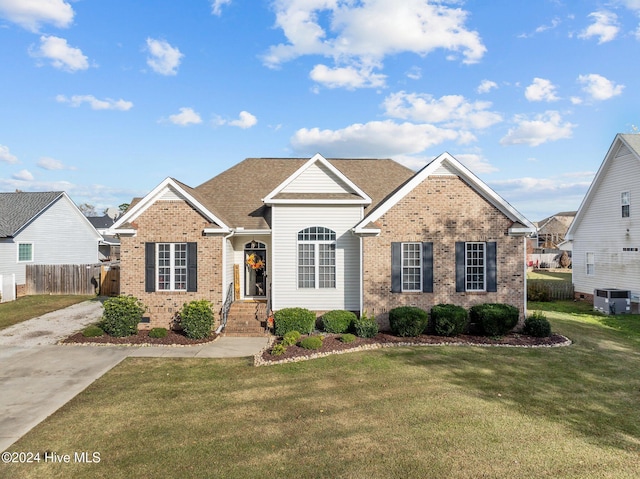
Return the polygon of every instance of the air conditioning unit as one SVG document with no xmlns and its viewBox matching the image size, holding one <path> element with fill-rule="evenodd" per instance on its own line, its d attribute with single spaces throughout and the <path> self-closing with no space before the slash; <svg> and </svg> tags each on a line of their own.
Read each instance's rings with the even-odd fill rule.
<svg viewBox="0 0 640 479">
<path fill-rule="evenodd" d="M 631 314 L 631 293 L 629 290 L 625 290 L 613 288 L 594 289 L 594 309 L 608 315 L 623 314 Z"/>
</svg>

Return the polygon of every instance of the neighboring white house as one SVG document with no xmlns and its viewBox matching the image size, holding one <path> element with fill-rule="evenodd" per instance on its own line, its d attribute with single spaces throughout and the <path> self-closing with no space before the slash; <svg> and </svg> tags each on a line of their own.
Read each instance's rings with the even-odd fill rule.
<svg viewBox="0 0 640 479">
<path fill-rule="evenodd" d="M 20 290 L 25 283 L 26 264 L 89 264 L 98 262 L 98 243 L 102 238 L 65 192 L 16 192 L 14 193 L 0 193 L 0 274 L 3 278 L 2 284 L 7 286 L 8 291 L 3 291 L 3 299 L 12 299 L 11 282 Z"/>
<path fill-rule="evenodd" d="M 615 288 L 631 290 L 632 296 L 632 309 L 637 311 L 640 297 L 640 134 L 617 134 L 584 199 L 567 233 L 567 239 L 573 241 L 573 281 L 577 298 L 591 299 L 595 288 Z"/>
</svg>

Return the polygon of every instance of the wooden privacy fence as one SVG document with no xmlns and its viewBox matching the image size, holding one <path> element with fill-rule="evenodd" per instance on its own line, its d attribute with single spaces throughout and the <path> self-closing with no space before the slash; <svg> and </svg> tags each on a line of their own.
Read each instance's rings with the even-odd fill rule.
<svg viewBox="0 0 640 479">
<path fill-rule="evenodd" d="M 534 301 L 565 300 L 574 299 L 574 289 L 573 284 L 567 281 L 553 280 L 541 280 L 529 279 L 527 282 L 527 299 Z"/>
<path fill-rule="evenodd" d="M 30 295 L 37 294 L 46 294 L 91 295 L 95 294 L 108 295 L 119 295 L 119 264 L 82 264 L 78 265 L 68 264 L 66 265 L 26 265 L 26 294 Z"/>
</svg>

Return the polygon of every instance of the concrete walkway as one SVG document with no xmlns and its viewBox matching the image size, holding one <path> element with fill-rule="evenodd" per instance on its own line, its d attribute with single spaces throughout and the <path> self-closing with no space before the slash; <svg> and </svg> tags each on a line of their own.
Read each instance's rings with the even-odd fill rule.
<svg viewBox="0 0 640 479">
<path fill-rule="evenodd" d="M 10 446 L 32 428 L 65 404 L 92 383 L 127 357 L 181 357 L 220 358 L 252 356 L 267 345 L 267 338 L 250 338 L 222 337 L 212 343 L 182 347 L 152 346 L 91 346 L 57 345 L 58 341 L 92 323 L 98 321 L 102 313 L 102 304 L 96 301 L 89 301 L 27 321 L 0 331 L 0 451 L 11 450 Z"/>
</svg>

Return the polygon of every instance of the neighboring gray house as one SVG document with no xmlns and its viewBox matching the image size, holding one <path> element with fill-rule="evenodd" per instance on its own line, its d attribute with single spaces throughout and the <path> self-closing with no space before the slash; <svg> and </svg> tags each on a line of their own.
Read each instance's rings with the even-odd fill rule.
<svg viewBox="0 0 640 479">
<path fill-rule="evenodd" d="M 617 134 L 600 167 L 567 233 L 567 239 L 573 241 L 573 281 L 577 298 L 590 300 L 596 288 L 618 288 L 632 291 L 632 310 L 637 311 L 640 298 L 640 134 Z"/>
<path fill-rule="evenodd" d="M 87 218 L 101 236 L 102 238 L 99 244 L 99 261 L 112 261 L 119 260 L 120 254 L 120 240 L 114 235 L 109 234 L 108 231 L 114 224 L 119 215 L 115 215 L 106 214 L 102 216 L 88 217 Z"/>
<path fill-rule="evenodd" d="M 98 262 L 98 243 L 102 238 L 65 192 L 16 192 L 14 193 L 0 193 L 0 270 L 3 301 L 14 299 L 17 291 L 18 297 L 24 291 L 26 264 L 86 264 Z"/>
</svg>

